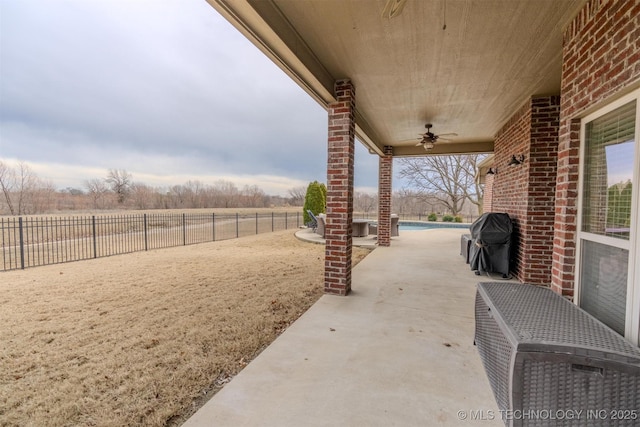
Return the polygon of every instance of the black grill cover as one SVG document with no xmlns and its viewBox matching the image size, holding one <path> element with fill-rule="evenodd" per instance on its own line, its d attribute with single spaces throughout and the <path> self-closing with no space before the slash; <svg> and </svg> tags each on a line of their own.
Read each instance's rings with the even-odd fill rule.
<svg viewBox="0 0 640 427">
<path fill-rule="evenodd" d="M 485 213 L 478 218 L 470 227 L 471 235 L 472 239 L 470 251 L 470 265 L 471 269 L 480 273 L 490 272 L 502 273 L 503 277 L 508 276 L 510 268 L 510 250 L 512 230 L 512 223 L 510 217 L 505 213 Z"/>
</svg>

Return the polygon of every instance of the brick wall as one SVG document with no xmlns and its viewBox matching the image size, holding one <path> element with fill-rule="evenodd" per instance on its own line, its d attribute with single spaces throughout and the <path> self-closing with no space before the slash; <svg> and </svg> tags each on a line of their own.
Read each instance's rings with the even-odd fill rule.
<svg viewBox="0 0 640 427">
<path fill-rule="evenodd" d="M 484 187 L 483 199 L 482 212 L 484 213 L 489 212 L 493 212 L 493 198 L 494 174 L 489 174 L 485 176 Z"/>
<path fill-rule="evenodd" d="M 494 152 L 494 163 L 496 171 L 494 178 L 494 185 L 493 212 L 507 212 L 512 219 L 514 227 L 512 246 L 512 257 L 511 270 L 520 280 L 523 255 L 520 240 L 522 229 L 526 224 L 528 176 L 528 167 L 531 120 L 531 113 L 530 102 L 528 102 L 515 113 L 495 137 Z M 525 161 L 521 166 L 507 166 L 512 155 L 525 155 Z"/>
<path fill-rule="evenodd" d="M 507 212 L 514 222 L 514 232 L 512 242 L 512 271 L 520 281 L 534 284 L 549 285 L 551 281 L 556 172 L 559 117 L 559 96 L 533 98 L 519 109 L 498 133 L 495 138 L 494 163 L 496 173 L 493 177 L 492 212 Z M 524 156 L 524 161 L 521 165 L 507 166 L 513 155 Z"/>
<path fill-rule="evenodd" d="M 557 292 L 572 298 L 575 284 L 576 237 L 580 134 L 580 116 L 611 101 L 640 79 L 640 2 L 635 0 L 616 1 L 604 0 L 590 0 L 565 30 L 563 44 L 563 56 L 560 121 L 557 172 L 554 245 L 553 257 L 552 288 Z"/>
<path fill-rule="evenodd" d="M 523 234 L 527 237 L 522 241 L 523 251 L 523 265 L 521 279 L 525 282 L 549 286 L 551 282 L 555 211 L 555 199 L 557 172 L 557 157 L 560 105 L 560 98 L 557 96 L 533 98 L 531 105 L 531 137 L 529 150 L 528 173 L 528 180 L 529 184 L 528 193 L 527 221 Z"/>
<path fill-rule="evenodd" d="M 353 207 L 355 133 L 355 89 L 349 80 L 340 80 L 335 83 L 335 93 L 337 101 L 329 105 L 328 112 L 329 119 L 328 140 L 327 185 L 327 205 L 325 235 L 325 276 L 324 285 L 325 293 L 341 295 L 347 295 L 351 289 L 352 253 L 352 229 Z"/>
<path fill-rule="evenodd" d="M 393 154 L 393 147 L 389 146 L 384 146 L 384 156 L 379 157 L 379 186 L 378 193 L 379 197 L 378 206 L 378 238 L 377 242 L 379 246 L 390 246 L 391 230 L 391 215 L 392 193 L 392 176 Z"/>
</svg>

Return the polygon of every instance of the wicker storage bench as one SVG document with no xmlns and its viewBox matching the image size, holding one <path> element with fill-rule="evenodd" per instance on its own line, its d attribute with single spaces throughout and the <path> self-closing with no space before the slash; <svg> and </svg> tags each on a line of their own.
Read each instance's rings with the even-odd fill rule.
<svg viewBox="0 0 640 427">
<path fill-rule="evenodd" d="M 475 341 L 505 425 L 512 426 L 640 426 L 640 349 L 575 305 L 546 288 L 531 285 L 503 282 L 478 284 L 475 305 L 476 332 Z"/>
</svg>

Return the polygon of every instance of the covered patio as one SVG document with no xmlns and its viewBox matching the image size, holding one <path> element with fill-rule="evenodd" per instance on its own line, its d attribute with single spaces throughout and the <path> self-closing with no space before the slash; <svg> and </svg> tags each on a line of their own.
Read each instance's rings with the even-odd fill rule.
<svg viewBox="0 0 640 427">
<path fill-rule="evenodd" d="M 470 0 L 339 0 L 207 0 L 211 5 L 297 83 L 328 112 L 325 292 L 345 296 L 352 290 L 350 256 L 353 234 L 354 144 L 358 141 L 379 158 L 378 215 L 378 246 L 391 246 L 390 224 L 393 183 L 393 159 L 401 157 L 483 153 L 495 152 L 497 138 L 513 115 L 530 104 L 533 97 L 554 95 L 560 93 L 563 31 L 585 4 L 585 0 L 498 1 Z M 541 124 L 557 134 L 557 115 L 550 114 Z M 504 147 L 504 156 L 510 157 L 512 147 Z M 553 109 L 557 103 L 552 99 L 545 103 Z"/>
<path fill-rule="evenodd" d="M 492 153 L 491 178 L 485 179 L 485 211 L 508 213 L 514 224 L 510 271 L 518 281 L 547 287 L 586 309 L 636 346 L 640 336 L 640 268 L 640 231 L 640 153 L 636 142 L 640 126 L 640 1 L 600 0 L 206 0 L 328 112 L 326 242 L 324 292 L 346 296 L 352 291 L 351 253 L 353 242 L 354 146 L 357 140 L 379 158 L 378 213 L 378 246 L 392 245 L 390 236 L 393 160 L 397 157 Z"/>
<path fill-rule="evenodd" d="M 637 145 L 640 123 L 640 1 L 585 0 L 207 0 L 210 4 L 328 111 L 325 293 L 349 297 L 326 296 L 186 424 L 192 426 L 213 422 L 222 425 L 469 425 L 461 416 L 496 414 L 491 391 L 473 346 L 473 297 L 477 280 L 457 254 L 459 230 L 435 230 L 390 241 L 393 159 L 397 157 L 492 153 L 485 210 L 508 214 L 514 223 L 510 270 L 516 281 L 548 287 L 585 310 L 637 347 L 640 337 L 640 152 Z M 354 146 L 356 139 L 379 158 L 378 249 L 352 270 L 354 167 Z M 622 208 L 614 206 L 613 200 L 624 200 Z"/>
<path fill-rule="evenodd" d="M 349 298 L 325 295 L 192 417 L 185 423 L 183 427 L 228 426 L 399 426 L 422 425 L 437 426 L 503 425 L 490 387 L 474 344 L 474 297 L 477 281 L 493 279 L 475 276 L 458 252 L 461 229 L 435 229 L 420 231 L 407 231 L 394 241 L 393 247 L 378 247 L 353 269 L 353 290 Z"/>
</svg>

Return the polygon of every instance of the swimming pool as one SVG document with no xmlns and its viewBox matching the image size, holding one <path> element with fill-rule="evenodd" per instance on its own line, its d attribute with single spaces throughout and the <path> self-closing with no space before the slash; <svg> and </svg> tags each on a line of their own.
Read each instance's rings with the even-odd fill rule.
<svg viewBox="0 0 640 427">
<path fill-rule="evenodd" d="M 454 223 L 440 222 L 425 222 L 403 221 L 399 221 L 399 226 L 400 230 L 405 231 L 411 231 L 431 229 L 440 228 L 450 228 L 469 229 L 469 224 Z"/>
</svg>

